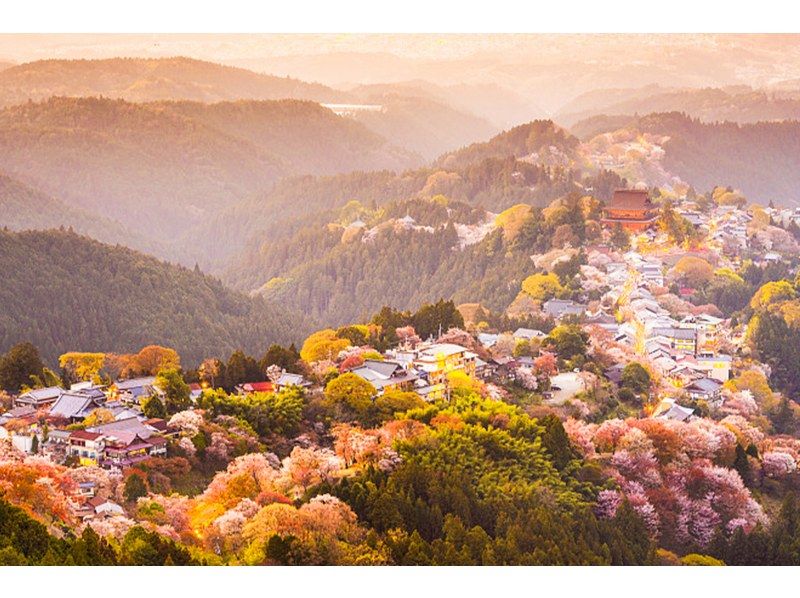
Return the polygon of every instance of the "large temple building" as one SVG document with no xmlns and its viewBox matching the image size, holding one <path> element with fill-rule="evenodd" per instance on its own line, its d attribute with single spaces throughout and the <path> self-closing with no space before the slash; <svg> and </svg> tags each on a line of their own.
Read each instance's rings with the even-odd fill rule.
<svg viewBox="0 0 800 598">
<path fill-rule="evenodd" d="M 647 190 L 625 189 L 616 189 L 611 201 L 605 208 L 602 223 L 608 226 L 614 226 L 619 223 L 626 229 L 632 231 L 642 231 L 654 225 L 658 217 L 656 208 L 651 201 Z"/>
</svg>

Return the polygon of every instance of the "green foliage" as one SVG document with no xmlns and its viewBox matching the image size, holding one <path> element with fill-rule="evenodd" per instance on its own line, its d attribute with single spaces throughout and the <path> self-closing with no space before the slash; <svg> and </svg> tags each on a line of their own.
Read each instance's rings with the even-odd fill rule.
<svg viewBox="0 0 800 598">
<path fill-rule="evenodd" d="M 421 338 L 436 337 L 441 330 L 442 334 L 451 328 L 464 328 L 464 321 L 462 315 L 457 309 L 453 301 L 447 301 L 442 299 L 432 304 L 423 304 L 411 318 L 411 322 L 416 332 Z"/>
<path fill-rule="evenodd" d="M 597 198 L 610 194 L 605 187 L 622 181 L 600 174 L 598 180 L 582 181 L 577 173 L 530 164 L 510 158 L 485 160 L 456 173 L 447 172 L 458 181 L 445 211 L 439 204 L 414 197 L 426 193 L 428 173 L 418 170 L 382 184 L 401 194 L 400 201 L 390 201 L 368 224 L 371 238 L 365 243 L 360 233 L 329 224 L 339 219 L 338 211 L 304 213 L 272 233 L 266 241 L 260 234 L 226 274 L 226 280 L 241 290 L 257 289 L 264 295 L 335 326 L 356 321 L 388 304 L 403 310 L 444 297 L 453 299 L 456 303 L 477 302 L 500 312 L 512 302 L 522 280 L 531 274 L 530 254 L 550 249 L 557 226 L 566 226 L 570 238 L 578 242 L 588 238 L 587 218 L 598 232 L 597 216 L 573 190 L 596 183 Z M 498 211 L 521 202 L 527 217 L 516 219 L 512 237 L 506 236 L 503 229 L 496 229 L 478 243 L 461 248 L 454 224 L 469 224 L 487 216 L 472 205 Z M 538 207 L 560 197 L 566 217 L 547 222 Z M 432 226 L 433 231 L 396 228 L 390 218 L 402 217 L 408 212 L 421 225 Z M 354 198 L 365 204 L 366 190 L 356 190 L 362 195 L 340 196 L 334 184 L 345 184 L 339 178 L 326 193 L 338 197 L 342 204 Z M 325 195 L 317 184 L 297 187 L 297 197 Z M 379 188 L 369 190 L 369 197 L 383 202 Z M 275 210 L 264 214 L 264 220 L 275 219 Z M 274 279 L 281 279 L 279 284 L 267 284 Z M 415 284 L 424 278 L 426 285 Z"/>
<path fill-rule="evenodd" d="M 623 368 L 621 376 L 621 387 L 630 389 L 632 391 L 640 394 L 649 393 L 651 382 L 651 377 L 648 371 L 639 362 L 630 362 Z"/>
<path fill-rule="evenodd" d="M 225 367 L 225 387 L 230 390 L 241 384 L 248 382 L 255 382 L 263 380 L 265 375 L 258 362 L 252 357 L 247 355 L 242 350 L 236 350 L 231 355 Z"/>
<path fill-rule="evenodd" d="M 572 477 L 561 473 L 574 470 L 578 463 L 557 417 L 537 422 L 510 405 L 484 399 L 470 391 L 457 390 L 451 402 L 408 413 L 435 425 L 423 434 L 396 444 L 403 462 L 388 474 L 367 469 L 361 478 L 344 480 L 334 491 L 351 505 L 361 519 L 383 535 L 396 564 L 609 564 L 616 561 L 627 564 L 648 563 L 653 548 L 641 521 L 633 512 L 627 513 L 630 523 L 596 521 L 587 503 L 595 491 L 591 484 L 579 483 Z"/>
<path fill-rule="evenodd" d="M 721 181 L 725 181 L 749 197 L 768 197 L 791 202 L 800 183 L 797 157 L 800 156 L 800 138 L 797 122 L 761 122 L 750 124 L 737 124 L 733 122 L 716 122 L 716 117 L 704 122 L 677 112 L 651 114 L 637 119 L 633 126 L 642 132 L 668 136 L 662 166 L 698 189 L 711 189 Z M 739 206 L 745 199 L 739 194 L 723 189 L 730 197 L 719 196 L 719 201 Z M 707 159 L 713 155 L 713 162 Z"/>
<path fill-rule="evenodd" d="M 452 154 L 442 158 L 441 162 L 449 168 L 463 167 L 490 158 L 505 158 L 509 156 L 524 157 L 542 150 L 551 146 L 557 147 L 566 152 L 571 153 L 578 147 L 580 141 L 549 120 L 537 120 L 513 128 L 497 135 L 488 141 L 481 143 L 475 143 Z"/>
<path fill-rule="evenodd" d="M 423 408 L 427 404 L 416 392 L 389 391 L 377 397 L 371 407 L 370 412 L 366 417 L 367 422 L 375 425 L 379 425 L 394 418 L 396 414 L 405 412 L 410 410 Z"/>
<path fill-rule="evenodd" d="M 62 353 L 77 349 L 102 347 L 118 353 L 130 353 L 152 343 L 170 344 L 189 362 L 197 362 L 209 355 L 225 355 L 237 347 L 262 350 L 265 342 L 290 340 L 301 334 L 306 325 L 303 316 L 289 317 L 282 310 L 226 289 L 219 281 L 196 272 L 168 264 L 121 247 L 110 247 L 65 231 L 11 233 L 0 230 L 0 267 L 5 281 L 0 288 L 0 316 L 5 324 L 0 329 L 0 349 L 9 347 L 25 338 L 42 349 L 44 358 L 53 361 Z"/>
<path fill-rule="evenodd" d="M 167 416 L 167 411 L 165 405 L 157 395 L 146 398 L 142 403 L 142 411 L 145 416 L 149 418 L 156 418 L 165 419 Z"/>
<path fill-rule="evenodd" d="M 123 495 L 128 502 L 134 502 L 138 499 L 147 495 L 148 489 L 145 478 L 139 473 L 131 473 L 126 478 L 124 486 Z"/>
<path fill-rule="evenodd" d="M 376 389 L 372 384 L 355 374 L 348 372 L 338 376 L 326 384 L 325 391 L 325 399 L 329 407 L 333 409 L 337 419 L 361 419 L 366 417 L 373 404 L 373 400 L 377 393 Z"/>
<path fill-rule="evenodd" d="M 302 389 L 294 387 L 282 389 L 279 393 L 253 393 L 245 395 L 230 395 L 221 390 L 205 391 L 198 402 L 198 406 L 209 411 L 212 416 L 227 415 L 246 421 L 259 436 L 273 435 L 292 436 L 297 432 L 302 416 L 305 400 Z"/>
<path fill-rule="evenodd" d="M 545 340 L 545 344 L 553 349 L 560 359 L 566 361 L 570 361 L 585 355 L 587 347 L 588 335 L 576 324 L 563 324 L 554 328 Z"/>
<path fill-rule="evenodd" d="M 300 373 L 301 369 L 299 366 L 300 355 L 293 343 L 288 349 L 278 344 L 272 344 L 259 362 L 259 367 L 262 372 L 266 372 L 267 368 L 273 364 L 288 372 L 295 373 Z"/>
<path fill-rule="evenodd" d="M 197 564 L 191 556 L 187 549 L 165 538 L 154 532 L 150 532 L 139 526 L 135 526 L 128 531 L 121 543 L 119 564 L 127 566 L 155 566 L 171 564 L 176 565 L 190 565 Z"/>
<path fill-rule="evenodd" d="M 686 555 L 680 559 L 681 564 L 687 566 L 724 566 L 725 563 L 711 556 L 692 553 Z"/>
<path fill-rule="evenodd" d="M 190 390 L 179 371 L 174 369 L 160 371 L 157 376 L 155 383 L 164 394 L 165 398 L 165 406 L 167 413 L 172 414 L 187 409 L 190 404 Z"/>
<path fill-rule="evenodd" d="M 0 389 L 17 394 L 22 387 L 32 385 L 35 378 L 44 378 L 44 366 L 37 349 L 34 345 L 28 342 L 23 342 L 12 347 L 4 355 L 0 355 Z"/>
<path fill-rule="evenodd" d="M 786 314 L 780 308 L 780 301 L 793 296 L 794 290 L 784 281 L 780 281 L 787 284 L 768 283 L 761 288 L 750 303 L 757 308 L 748 327 L 748 340 L 756 350 L 760 360 L 771 367 L 770 381 L 774 387 L 792 395 L 800 392 L 800 380 L 796 374 L 797 363 L 800 362 L 800 336 L 797 332 L 796 324 L 791 326 L 787 323 Z"/>
</svg>

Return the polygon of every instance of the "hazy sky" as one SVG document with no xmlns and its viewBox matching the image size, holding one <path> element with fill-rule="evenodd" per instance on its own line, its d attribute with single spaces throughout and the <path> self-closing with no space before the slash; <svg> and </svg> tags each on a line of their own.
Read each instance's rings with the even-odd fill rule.
<svg viewBox="0 0 800 598">
<path fill-rule="evenodd" d="M 518 55 L 533 52 L 550 55 L 583 49 L 601 51 L 625 48 L 634 52 L 643 47 L 720 47 L 781 50 L 796 54 L 800 45 L 800 35 L 650 34 L 601 35 L 596 34 L 353 34 L 60 34 L 0 34 L 0 58 L 19 62 L 45 58 L 91 58 L 123 55 L 156 56 L 183 54 L 220 60 L 235 60 L 244 58 L 337 52 L 386 52 L 409 58 L 425 59 L 438 58 L 443 59 L 462 58 L 478 54 Z"/>
<path fill-rule="evenodd" d="M 182 55 L 343 88 L 362 84 L 424 81 L 444 86 L 490 86 L 516 94 L 528 102 L 533 101 L 547 114 L 570 99 L 593 89 L 636 88 L 648 85 L 676 88 L 742 85 L 769 87 L 777 84 L 800 88 L 800 35 L 658 34 L 205 34 L 0 34 L 0 59 L 16 63 L 49 58 L 105 58 L 121 56 L 157 57 Z"/>
</svg>

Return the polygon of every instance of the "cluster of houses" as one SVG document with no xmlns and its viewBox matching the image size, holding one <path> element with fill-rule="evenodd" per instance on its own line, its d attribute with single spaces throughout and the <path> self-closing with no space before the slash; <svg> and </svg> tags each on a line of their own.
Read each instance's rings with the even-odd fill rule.
<svg viewBox="0 0 800 598">
<path fill-rule="evenodd" d="M 412 346 L 406 345 L 387 351 L 384 360 L 367 359 L 360 365 L 349 370 L 354 374 L 371 383 L 379 395 L 395 390 L 414 391 L 426 400 L 434 400 L 446 398 L 448 390 L 448 377 L 452 372 L 459 371 L 470 376 L 486 375 L 487 362 L 480 359 L 476 353 L 458 344 L 427 341 Z"/>
<path fill-rule="evenodd" d="M 29 453 L 40 453 L 58 462 L 73 462 L 89 466 L 98 466 L 108 469 L 122 469 L 152 456 L 162 456 L 166 454 L 167 437 L 172 433 L 164 420 L 147 418 L 142 412 L 139 403 L 141 398 L 163 394 L 155 384 L 155 377 L 143 377 L 118 382 L 108 387 L 86 382 L 75 384 L 68 389 L 56 386 L 31 390 L 16 397 L 13 408 L 0 415 L 0 438 L 7 438 L 19 450 Z M 105 416 L 102 422 L 85 425 L 87 419 L 101 408 Z"/>
<path fill-rule="evenodd" d="M 651 285 L 664 286 L 656 273 L 649 275 L 651 260 L 643 260 L 638 254 L 630 253 L 625 256 L 629 262 L 628 279 L 621 288 L 611 292 L 619 307 L 619 313 L 623 321 L 613 328 L 615 342 L 631 347 L 639 355 L 646 359 L 661 377 L 672 385 L 676 393 L 683 393 L 692 399 L 705 401 L 712 406 L 720 406 L 722 385 L 730 377 L 732 357 L 719 350 L 721 338 L 725 331 L 725 320 L 703 313 L 676 319 L 656 300 L 650 289 Z M 682 417 L 684 410 L 676 405 L 674 409 L 656 410 L 658 417 Z M 619 381 L 624 364 L 620 364 L 605 373 L 613 381 Z"/>
</svg>

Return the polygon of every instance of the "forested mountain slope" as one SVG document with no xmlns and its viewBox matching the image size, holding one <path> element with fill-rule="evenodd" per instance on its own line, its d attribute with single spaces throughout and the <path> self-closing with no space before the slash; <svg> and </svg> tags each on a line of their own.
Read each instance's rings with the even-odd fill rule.
<svg viewBox="0 0 800 598">
<path fill-rule="evenodd" d="M 382 112 L 363 111 L 355 114 L 353 118 L 397 145 L 418 153 L 428 161 L 433 160 L 445 152 L 491 136 L 499 129 L 482 118 L 455 109 L 441 101 L 418 97 L 411 97 L 394 94 L 367 96 L 366 101 L 383 105 Z"/>
<path fill-rule="evenodd" d="M 42 103 L 20 105 L 0 111 L 0 170 L 69 204 L 121 222 L 129 229 L 165 244 L 225 208 L 271 185 L 282 176 L 298 173 L 323 173 L 354 169 L 400 168 L 415 160 L 409 154 L 395 149 L 359 124 L 339 117 L 313 103 L 296 101 L 237 103 L 213 105 L 174 103 L 137 104 L 100 98 L 53 98 Z M 202 252 L 175 250 L 174 255 L 187 256 L 189 265 L 202 256 Z"/>
<path fill-rule="evenodd" d="M 461 167 L 489 158 L 501 158 L 511 156 L 518 158 L 527 158 L 534 162 L 541 163 L 568 165 L 575 156 L 579 141 L 567 131 L 548 120 L 536 120 L 502 132 L 485 142 L 475 143 L 460 150 L 443 155 L 437 163 L 449 168 Z"/>
<path fill-rule="evenodd" d="M 169 100 L 205 103 L 292 99 L 334 104 L 379 103 L 385 107 L 383 111 L 361 113 L 341 118 L 349 123 L 360 122 L 392 144 L 430 160 L 444 152 L 489 136 L 497 130 L 485 120 L 451 104 L 448 100 L 454 94 L 425 98 L 409 89 L 402 89 L 401 93 L 381 94 L 352 93 L 287 77 L 278 77 L 214 63 L 183 57 L 168 58 L 118 58 L 99 60 L 42 60 L 0 69 L 0 107 L 45 100 L 53 96 L 82 97 L 100 96 L 140 103 Z M 342 148 L 339 165 L 351 157 L 352 163 L 347 168 L 299 170 L 295 172 L 316 172 L 355 170 L 366 167 L 359 155 L 365 148 L 354 146 L 352 153 Z M 249 119 L 255 118 L 252 108 L 246 112 Z M 314 123 L 315 115 L 309 114 L 304 117 Z M 213 114 L 209 114 L 218 124 L 223 124 Z M 237 127 L 236 137 L 241 137 L 241 127 Z M 272 122 L 272 126 L 280 130 L 280 123 Z M 324 125 L 321 139 L 327 137 Z M 300 133 L 298 143 L 305 137 Z M 343 134 L 337 131 L 332 138 Z"/>
<path fill-rule="evenodd" d="M 598 155 L 609 153 L 608 143 L 595 143 L 604 132 L 612 132 L 618 139 L 618 156 L 631 149 L 631 143 L 639 144 L 643 134 L 655 136 L 662 149 L 653 154 L 668 173 L 676 175 L 699 190 L 708 190 L 717 185 L 729 185 L 740 190 L 752 201 L 765 205 L 771 202 L 797 205 L 800 196 L 800 121 L 764 122 L 742 125 L 730 122 L 705 123 L 675 111 L 633 118 L 620 129 L 621 122 L 614 119 L 594 119 L 590 126 L 598 136 L 589 143 L 595 144 Z M 636 161 L 650 158 L 628 153 Z M 658 181 L 647 181 L 653 185 Z"/>
<path fill-rule="evenodd" d="M 572 193 L 568 198 L 544 211 L 523 203 L 503 212 L 499 218 L 481 208 L 440 196 L 394 202 L 372 209 L 351 204 L 323 215 L 319 221 L 297 226 L 289 236 L 265 236 L 252 242 L 226 273 L 225 280 L 241 289 L 258 289 L 260 294 L 290 307 L 304 310 L 313 317 L 331 324 L 342 324 L 362 319 L 386 305 L 406 309 L 444 297 L 460 303 L 479 302 L 493 310 L 504 311 L 518 294 L 522 280 L 537 271 L 530 256 L 559 246 L 567 241 L 576 244 L 598 233 L 599 201 L 580 202 L 581 193 Z"/>
<path fill-rule="evenodd" d="M 3 283 L 0 287 L 0 351 L 18 342 L 29 341 L 41 348 L 44 357 L 51 360 L 68 350 L 130 352 L 153 343 L 174 347 L 191 364 L 209 355 L 225 355 L 240 347 L 252 352 L 263 351 L 272 342 L 290 342 L 302 338 L 308 327 L 304 316 L 287 312 L 260 299 L 252 299 L 227 289 L 217 280 L 199 272 L 165 263 L 123 247 L 106 245 L 70 232 L 54 230 L 16 233 L 0 230 L 0 270 L 3 274 Z"/>
</svg>

